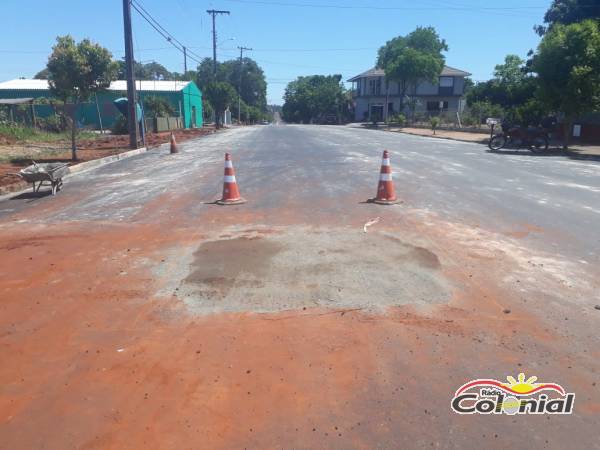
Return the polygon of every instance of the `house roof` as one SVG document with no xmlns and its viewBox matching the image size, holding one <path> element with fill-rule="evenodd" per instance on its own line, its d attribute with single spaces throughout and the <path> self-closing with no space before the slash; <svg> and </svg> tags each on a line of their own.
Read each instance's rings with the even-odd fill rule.
<svg viewBox="0 0 600 450">
<path fill-rule="evenodd" d="M 175 81 L 153 80 L 136 80 L 136 87 L 138 91 L 155 91 L 170 92 L 179 91 L 185 88 L 192 81 Z M 45 90 L 49 89 L 48 80 L 30 79 L 15 79 L 10 81 L 0 82 L 0 90 Z M 126 80 L 117 80 L 112 82 L 108 90 L 115 91 L 126 91 Z"/>
<path fill-rule="evenodd" d="M 385 76 L 385 73 L 383 69 L 375 68 L 375 67 L 366 71 L 347 80 L 349 82 L 357 81 L 360 78 L 368 77 Z M 444 66 L 440 76 L 461 76 L 466 77 L 471 75 L 471 73 L 464 71 L 448 66 Z"/>
<path fill-rule="evenodd" d="M 8 99 L 4 99 L 0 98 L 0 105 L 16 105 L 28 103 L 35 99 L 30 97 L 28 98 L 22 98 Z"/>
</svg>

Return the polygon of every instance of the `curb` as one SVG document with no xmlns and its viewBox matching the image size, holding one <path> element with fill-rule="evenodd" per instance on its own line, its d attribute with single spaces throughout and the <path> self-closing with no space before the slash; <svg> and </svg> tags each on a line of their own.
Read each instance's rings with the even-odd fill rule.
<svg viewBox="0 0 600 450">
<path fill-rule="evenodd" d="M 69 178 L 73 175 L 97 168 L 120 160 L 129 158 L 148 151 L 148 147 L 142 147 L 140 148 L 117 154 L 93 160 L 80 163 L 69 167 L 70 172 L 64 177 L 65 179 Z M 2 200 L 6 197 L 11 197 L 29 190 L 28 183 L 21 181 L 0 188 L 0 200 Z M 154 148 L 160 148 L 162 144 Z"/>
<path fill-rule="evenodd" d="M 596 160 L 599 155 L 592 153 L 582 153 L 576 149 L 563 150 L 557 146 L 555 149 L 555 151 L 566 156 L 571 157 L 575 159 L 588 160 Z M 387 131 L 392 132 L 405 134 L 413 136 L 424 137 L 430 137 L 439 139 L 443 139 L 462 142 L 478 144 L 487 145 L 489 139 L 483 139 L 479 141 L 473 141 L 469 140 L 450 137 L 441 136 L 433 135 L 424 135 L 403 131 Z M 553 151 L 554 147 L 550 146 L 548 151 Z"/>
<path fill-rule="evenodd" d="M 98 167 L 115 162 L 119 160 L 128 158 L 149 151 L 145 146 L 140 148 L 117 154 L 77 164 L 69 167 L 70 171 L 69 175 L 64 178 L 67 178 L 74 174 L 80 173 Z"/>
<path fill-rule="evenodd" d="M 429 137 L 439 139 L 443 139 L 462 142 L 487 145 L 487 140 L 489 139 L 484 139 L 476 141 L 456 138 L 443 136 L 433 135 L 425 135 L 414 133 L 403 131 L 389 131 L 387 132 L 392 132 L 405 134 L 413 136 L 424 137 Z"/>
</svg>

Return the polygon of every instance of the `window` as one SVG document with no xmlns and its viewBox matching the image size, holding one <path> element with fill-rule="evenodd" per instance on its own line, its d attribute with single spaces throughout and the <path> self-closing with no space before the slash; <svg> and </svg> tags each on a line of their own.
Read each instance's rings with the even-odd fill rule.
<svg viewBox="0 0 600 450">
<path fill-rule="evenodd" d="M 439 95 L 453 95 L 454 91 L 454 77 L 442 76 L 440 77 L 439 78 Z"/>
<path fill-rule="evenodd" d="M 441 76 L 439 79 L 439 86 L 442 87 L 453 87 L 454 85 L 454 79 L 453 77 Z"/>
<path fill-rule="evenodd" d="M 440 103 L 442 103 L 442 111 L 447 111 L 448 109 L 448 101 L 442 101 L 444 102 L 436 101 L 428 101 L 427 104 L 427 111 L 432 112 L 439 112 L 440 110 Z"/>
<path fill-rule="evenodd" d="M 369 94 L 374 95 L 381 95 L 381 77 L 378 78 L 369 80 Z"/>
</svg>

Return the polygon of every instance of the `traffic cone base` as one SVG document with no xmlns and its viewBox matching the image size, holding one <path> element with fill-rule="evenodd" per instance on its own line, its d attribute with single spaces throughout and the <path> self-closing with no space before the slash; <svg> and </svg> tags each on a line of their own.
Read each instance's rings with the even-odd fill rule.
<svg viewBox="0 0 600 450">
<path fill-rule="evenodd" d="M 226 152 L 225 157 L 225 161 L 224 178 L 222 198 L 216 201 L 216 204 L 223 205 L 236 205 L 246 203 L 246 200 L 240 196 L 240 195 L 230 154 Z"/>
<path fill-rule="evenodd" d="M 241 197 L 235 200 L 225 200 L 221 199 L 216 201 L 217 204 L 220 205 L 236 205 L 243 204 L 247 202 L 247 200 Z"/>
<path fill-rule="evenodd" d="M 392 200 L 382 200 L 374 198 L 373 199 L 369 199 L 369 203 L 375 203 L 381 205 L 392 205 L 402 203 L 402 201 L 398 199 Z"/>
</svg>

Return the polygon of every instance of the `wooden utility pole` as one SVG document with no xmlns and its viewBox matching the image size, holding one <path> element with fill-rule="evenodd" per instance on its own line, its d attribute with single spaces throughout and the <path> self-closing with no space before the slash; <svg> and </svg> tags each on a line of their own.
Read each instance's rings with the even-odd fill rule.
<svg viewBox="0 0 600 450">
<path fill-rule="evenodd" d="M 216 79 L 217 67 L 217 59 L 216 55 L 217 39 L 215 19 L 216 15 L 223 14 L 229 15 L 231 11 L 221 10 L 217 10 L 211 9 L 206 12 L 212 16 L 212 24 L 213 46 L 213 75 Z"/>
<path fill-rule="evenodd" d="M 138 145 L 139 130 L 137 122 L 137 99 L 135 82 L 133 44 L 132 36 L 131 13 L 131 0 L 123 0 L 124 35 L 125 45 L 125 60 L 127 84 L 128 114 L 129 145 L 131 149 L 137 149 Z"/>
<path fill-rule="evenodd" d="M 241 101 L 242 81 L 243 58 L 243 51 L 245 50 L 250 51 L 253 49 L 251 48 L 244 47 L 242 46 L 237 46 L 240 51 L 240 62 L 239 66 L 240 73 L 239 78 L 238 101 L 238 126 L 241 122 Z"/>
<path fill-rule="evenodd" d="M 184 78 L 187 71 L 187 49 L 184 45 L 183 47 L 184 63 Z"/>
</svg>

